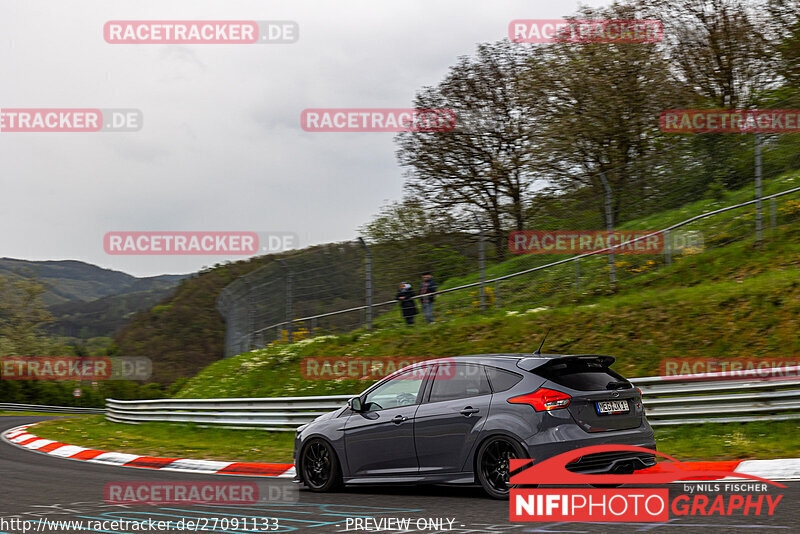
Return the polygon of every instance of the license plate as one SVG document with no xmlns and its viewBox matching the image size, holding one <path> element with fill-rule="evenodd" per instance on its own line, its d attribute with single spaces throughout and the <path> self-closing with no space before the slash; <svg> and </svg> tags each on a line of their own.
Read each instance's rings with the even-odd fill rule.
<svg viewBox="0 0 800 534">
<path fill-rule="evenodd" d="M 599 414 L 611 414 L 629 412 L 629 406 L 627 400 L 616 400 L 612 401 L 596 401 L 596 407 Z"/>
</svg>

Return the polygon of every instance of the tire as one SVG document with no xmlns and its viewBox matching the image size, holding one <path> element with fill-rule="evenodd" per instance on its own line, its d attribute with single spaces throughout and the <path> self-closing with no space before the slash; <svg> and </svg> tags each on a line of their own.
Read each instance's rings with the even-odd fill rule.
<svg viewBox="0 0 800 534">
<path fill-rule="evenodd" d="M 337 456 L 331 445 L 325 440 L 315 437 L 304 446 L 301 458 L 300 467 L 304 484 L 313 492 L 326 492 L 334 490 L 342 485 L 342 474 Z"/>
<path fill-rule="evenodd" d="M 475 468 L 478 481 L 489 496 L 496 499 L 508 499 L 510 487 L 517 487 L 508 484 L 509 472 L 509 459 L 525 459 L 525 454 L 521 446 L 513 439 L 503 436 L 496 436 L 488 439 L 481 444 L 476 455 Z"/>
</svg>

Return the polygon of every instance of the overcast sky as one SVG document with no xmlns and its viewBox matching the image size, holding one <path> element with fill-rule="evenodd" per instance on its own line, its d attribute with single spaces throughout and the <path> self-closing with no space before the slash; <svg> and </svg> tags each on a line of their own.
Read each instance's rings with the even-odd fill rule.
<svg viewBox="0 0 800 534">
<path fill-rule="evenodd" d="M 579 2 L 540 0 L 497 1 L 415 0 L 162 1 L 0 0 L 0 107 L 139 108 L 144 114 L 144 128 L 135 133 L 0 133 L 0 256 L 37 260 L 77 259 L 139 276 L 192 272 L 227 258 L 203 256 L 108 256 L 101 243 L 108 231 L 216 231 L 231 230 L 296 232 L 302 246 L 353 238 L 382 204 L 402 196 L 403 170 L 396 164 L 393 133 L 311 133 L 301 130 L 299 116 L 304 108 L 345 107 L 409 107 L 418 88 L 437 84 L 459 56 L 473 53 L 477 43 L 504 38 L 510 20 L 560 18 L 576 11 Z M 108 20 L 191 20 L 195 19 L 294 20 L 300 24 L 299 42 L 281 45 L 109 45 L 103 40 L 102 27 Z"/>
</svg>

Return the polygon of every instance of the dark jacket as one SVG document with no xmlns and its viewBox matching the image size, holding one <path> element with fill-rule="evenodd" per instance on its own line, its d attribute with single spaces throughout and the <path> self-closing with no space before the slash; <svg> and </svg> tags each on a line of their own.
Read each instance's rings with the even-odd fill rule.
<svg viewBox="0 0 800 534">
<path fill-rule="evenodd" d="M 435 283 L 433 277 L 429 280 L 423 280 L 420 291 L 420 295 L 426 295 L 424 294 L 434 293 L 437 291 L 437 287 Z M 433 302 L 437 296 L 431 294 L 430 296 L 422 297 L 422 301 L 426 303 Z"/>
<path fill-rule="evenodd" d="M 415 300 L 411 300 L 415 295 L 413 289 L 402 289 L 397 292 L 396 298 L 400 303 L 402 313 L 404 317 L 413 316 L 419 313 Z"/>
</svg>

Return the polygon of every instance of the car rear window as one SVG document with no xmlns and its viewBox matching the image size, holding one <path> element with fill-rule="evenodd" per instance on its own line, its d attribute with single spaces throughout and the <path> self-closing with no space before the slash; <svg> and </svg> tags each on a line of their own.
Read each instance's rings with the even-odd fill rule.
<svg viewBox="0 0 800 534">
<path fill-rule="evenodd" d="M 486 369 L 488 375 L 492 390 L 494 393 L 506 391 L 516 385 L 523 378 L 522 375 L 512 372 L 493 367 L 487 366 Z"/>
<path fill-rule="evenodd" d="M 568 361 L 550 364 L 535 370 L 537 374 L 557 384 L 579 391 L 597 391 L 611 389 L 627 389 L 633 386 L 628 381 L 596 360 L 585 360 L 573 359 Z"/>
</svg>

